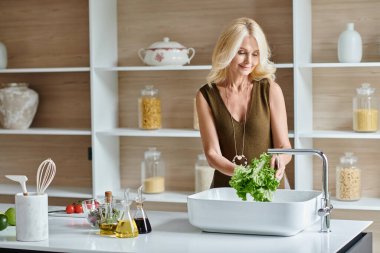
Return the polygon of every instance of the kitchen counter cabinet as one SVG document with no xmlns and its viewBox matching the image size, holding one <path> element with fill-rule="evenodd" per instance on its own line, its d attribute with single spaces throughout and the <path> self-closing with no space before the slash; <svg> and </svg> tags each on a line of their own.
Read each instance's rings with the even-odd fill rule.
<svg viewBox="0 0 380 253">
<path fill-rule="evenodd" d="M 62 217 L 49 217 L 49 239 L 41 242 L 22 242 L 16 241 L 15 227 L 9 227 L 5 230 L 0 232 L 0 252 L 3 248 L 22 250 L 29 250 L 59 252 L 163 252 L 252 252 L 289 252 L 294 253 L 299 252 L 320 253 L 337 252 L 351 242 L 354 238 L 361 239 L 355 246 L 364 247 L 372 252 L 372 240 L 362 232 L 373 222 L 369 221 L 331 220 L 332 233 L 319 233 L 320 223 L 318 222 L 304 231 L 294 236 L 288 237 L 264 236 L 233 234 L 209 233 L 203 232 L 189 223 L 186 212 L 157 212 L 151 211 L 148 215 L 153 230 L 151 234 L 140 235 L 136 238 L 127 238 L 123 239 L 99 236 L 97 230 L 92 229 L 84 218 Z"/>
</svg>

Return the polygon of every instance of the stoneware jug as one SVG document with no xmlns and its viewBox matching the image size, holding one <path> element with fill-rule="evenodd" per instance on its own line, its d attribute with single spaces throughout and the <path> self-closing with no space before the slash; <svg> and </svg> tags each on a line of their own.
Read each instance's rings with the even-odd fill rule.
<svg viewBox="0 0 380 253">
<path fill-rule="evenodd" d="M 362 40 L 360 35 L 354 28 L 354 23 L 348 23 L 346 26 L 346 30 L 341 33 L 339 37 L 338 44 L 338 58 L 339 62 L 344 63 L 358 63 L 361 61 L 362 57 Z"/>
<path fill-rule="evenodd" d="M 35 114 L 37 110 L 39 98 L 37 92 L 29 88 L 27 83 L 9 83 L 7 84 L 3 84 L 0 89 L 0 123 L 1 127 L 8 129 L 27 129 L 31 124 L 34 118 Z"/>
<path fill-rule="evenodd" d="M 5 69 L 7 66 L 7 50 L 5 46 L 1 41 L 0 44 L 0 69 Z"/>
</svg>

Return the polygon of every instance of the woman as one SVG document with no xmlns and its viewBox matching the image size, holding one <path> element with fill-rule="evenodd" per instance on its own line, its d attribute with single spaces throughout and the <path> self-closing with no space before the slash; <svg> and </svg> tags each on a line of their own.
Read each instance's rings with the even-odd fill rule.
<svg viewBox="0 0 380 253">
<path fill-rule="evenodd" d="M 239 164 L 247 165 L 254 157 L 258 158 L 262 152 L 266 152 L 268 148 L 292 148 L 288 136 L 287 116 L 283 94 L 281 88 L 274 80 L 275 67 L 269 59 L 270 55 L 270 50 L 261 27 L 254 20 L 247 18 L 240 18 L 235 20 L 222 32 L 215 46 L 212 58 L 212 68 L 207 78 L 208 83 L 199 90 L 196 97 L 196 103 L 203 148 L 209 164 L 216 169 L 211 187 L 229 187 L 229 181 L 234 172 L 234 168 Z M 276 178 L 280 180 L 284 176 L 285 166 L 291 161 L 291 156 L 283 154 L 277 157 L 277 163 L 272 156 L 271 167 L 277 166 Z"/>
</svg>

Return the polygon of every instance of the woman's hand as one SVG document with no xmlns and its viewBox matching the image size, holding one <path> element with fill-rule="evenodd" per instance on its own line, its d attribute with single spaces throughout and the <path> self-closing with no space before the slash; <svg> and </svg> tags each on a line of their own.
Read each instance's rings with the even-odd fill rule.
<svg viewBox="0 0 380 253">
<path fill-rule="evenodd" d="M 276 155 L 276 154 L 272 156 L 271 161 L 271 167 L 275 168 L 276 170 L 276 177 L 279 181 L 283 178 L 285 171 L 285 164 L 281 159 L 281 155 Z"/>
</svg>

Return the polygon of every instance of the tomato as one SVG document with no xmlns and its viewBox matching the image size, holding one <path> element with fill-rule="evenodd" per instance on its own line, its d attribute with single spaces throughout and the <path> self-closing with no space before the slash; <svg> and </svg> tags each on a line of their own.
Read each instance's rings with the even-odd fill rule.
<svg viewBox="0 0 380 253">
<path fill-rule="evenodd" d="M 75 209 L 74 205 L 72 204 L 68 204 L 66 207 L 66 212 L 67 214 L 71 214 L 74 213 Z"/>
<path fill-rule="evenodd" d="M 83 208 L 81 204 L 79 203 L 78 203 L 74 205 L 74 209 L 75 213 L 83 213 Z"/>
</svg>

